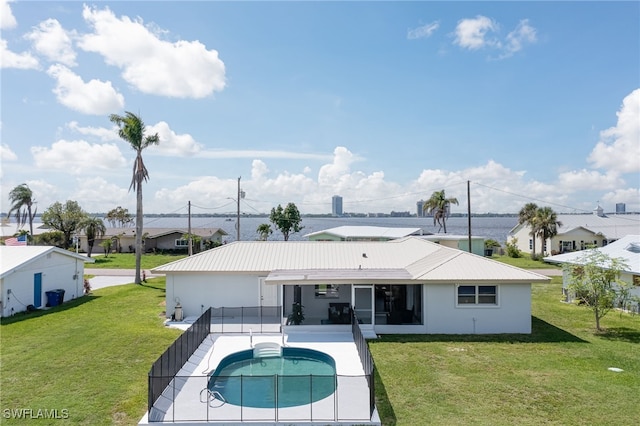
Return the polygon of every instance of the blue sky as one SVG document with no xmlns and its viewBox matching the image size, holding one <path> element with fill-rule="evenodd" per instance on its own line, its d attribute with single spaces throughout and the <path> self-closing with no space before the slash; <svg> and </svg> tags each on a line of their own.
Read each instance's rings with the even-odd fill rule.
<svg viewBox="0 0 640 426">
<path fill-rule="evenodd" d="M 472 212 L 517 212 L 527 201 L 551 206 L 558 212 L 591 211 L 598 203 L 611 212 L 620 201 L 631 211 L 640 211 L 640 4 L 636 2 L 101 2 L 52 1 L 0 1 L 1 55 L 1 211 L 7 211 L 8 192 L 19 183 L 29 184 L 42 212 L 54 201 L 76 200 L 88 212 L 105 212 L 119 205 L 135 212 L 135 194 L 128 192 L 134 151 L 118 137 L 107 116 L 131 111 L 143 117 L 149 133 L 159 133 L 160 144 L 143 152 L 151 180 L 143 186 L 145 213 L 185 213 L 188 200 L 194 204 L 193 213 L 225 213 L 234 211 L 238 176 L 247 195 L 241 207 L 245 213 L 268 212 L 274 205 L 295 202 L 303 213 L 330 213 L 332 195 L 343 195 L 345 212 L 415 211 L 416 202 L 441 189 L 461 202 L 453 211 L 466 212 L 466 180 L 470 180 Z"/>
</svg>

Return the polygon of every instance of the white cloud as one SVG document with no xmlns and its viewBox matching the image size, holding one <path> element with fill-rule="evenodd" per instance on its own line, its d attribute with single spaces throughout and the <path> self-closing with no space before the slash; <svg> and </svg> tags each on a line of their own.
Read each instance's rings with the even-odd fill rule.
<svg viewBox="0 0 640 426">
<path fill-rule="evenodd" d="M 434 22 L 415 28 L 408 30 L 407 35 L 407 39 L 411 40 L 415 39 L 426 38 L 430 37 L 439 27 L 439 21 L 434 21 Z"/>
<path fill-rule="evenodd" d="M 487 33 L 496 32 L 499 28 L 498 24 L 493 21 L 489 18 L 484 16 L 479 15 L 475 18 L 469 19 L 463 19 L 458 22 L 455 32 L 456 36 L 454 43 L 461 47 L 473 50 L 480 49 L 488 45 L 494 46 L 500 43 L 494 38 L 487 38 Z"/>
<path fill-rule="evenodd" d="M 109 182 L 101 177 L 96 177 L 84 178 L 77 178 L 77 187 L 70 196 L 71 199 L 81 201 L 81 207 L 91 213 L 95 213 L 106 212 L 114 208 L 118 205 L 128 208 L 130 207 L 135 210 L 135 196 L 129 194 L 128 188 L 123 188 Z"/>
<path fill-rule="evenodd" d="M 583 190 L 611 190 L 624 184 L 624 182 L 616 172 L 602 174 L 595 170 L 589 170 L 583 169 L 578 171 L 573 171 L 561 173 L 558 178 L 558 184 L 563 190 L 571 193 Z"/>
<path fill-rule="evenodd" d="M 48 19 L 42 22 L 29 33 L 24 36 L 26 39 L 31 40 L 36 51 L 45 56 L 49 61 L 61 63 L 68 66 L 76 66 L 76 54 L 72 47 L 72 37 L 74 33 L 67 33 L 56 19 Z"/>
<path fill-rule="evenodd" d="M 79 133 L 83 135 L 96 137 L 104 142 L 120 140 L 119 135 L 118 137 L 117 127 L 110 128 L 98 127 L 86 127 L 80 126 L 77 121 L 72 121 L 68 123 L 67 122 L 66 127 L 75 132 Z"/>
<path fill-rule="evenodd" d="M 266 164 L 261 160 L 256 159 L 252 161 L 251 174 L 252 180 L 257 181 L 261 180 L 262 178 L 266 176 L 269 170 Z"/>
<path fill-rule="evenodd" d="M 515 53 L 522 50 L 525 44 L 535 43 L 537 40 L 537 30 L 529 24 L 529 19 L 524 19 L 520 20 L 515 29 L 507 34 L 504 39 L 499 38 L 500 25 L 490 18 L 480 15 L 475 18 L 460 20 L 456 26 L 454 43 L 463 48 L 471 50 L 476 50 L 487 48 L 499 52 L 498 59 L 503 59 L 511 56 Z"/>
<path fill-rule="evenodd" d="M 509 56 L 516 52 L 520 51 L 525 43 L 533 43 L 537 41 L 536 29 L 529 25 L 529 21 L 526 19 L 520 21 L 516 29 L 508 34 L 504 48 L 506 56 Z"/>
<path fill-rule="evenodd" d="M 587 159 L 595 167 L 623 173 L 636 173 L 640 171 L 640 89 L 636 89 L 624 99 L 620 110 L 617 114 L 618 120 L 616 126 L 600 132 L 600 140 Z"/>
<path fill-rule="evenodd" d="M 640 211 L 640 188 L 627 188 L 625 189 L 618 189 L 607 193 L 602 197 L 600 201 L 605 205 L 610 206 L 615 206 L 616 203 L 626 203 L 626 212 L 636 211 L 634 212 Z"/>
<path fill-rule="evenodd" d="M 3 162 L 6 161 L 16 161 L 18 158 L 16 154 L 11 149 L 7 144 L 0 144 L 0 158 Z"/>
<path fill-rule="evenodd" d="M 11 8 L 9 4 L 12 1 L 8 0 L 0 0 L 0 29 L 5 30 L 17 27 L 17 21 L 12 13 Z"/>
<path fill-rule="evenodd" d="M 111 83 L 93 79 L 86 83 L 82 79 L 82 78 L 63 65 L 56 64 L 49 67 L 47 73 L 56 80 L 56 86 L 53 91 L 56 95 L 59 102 L 70 109 L 86 114 L 103 115 L 120 110 L 124 107 L 124 97 L 114 89 Z"/>
<path fill-rule="evenodd" d="M 39 69 L 39 64 L 38 59 L 28 52 L 18 53 L 11 52 L 8 48 L 7 41 L 3 39 L 0 39 L 0 67 L 3 68 L 32 69 Z"/>
<path fill-rule="evenodd" d="M 141 18 L 134 20 L 124 16 L 119 19 L 107 8 L 101 10 L 84 5 L 83 14 L 85 21 L 94 29 L 93 33 L 82 36 L 79 45 L 82 49 L 103 55 L 107 63 L 122 68 L 122 78 L 142 92 L 157 95 L 182 98 L 202 98 L 210 95 L 214 92 L 223 90 L 225 86 L 225 64 L 219 59 L 217 50 L 209 50 L 199 41 L 179 41 L 172 43 L 159 39 L 160 30 L 145 26 Z"/>
<path fill-rule="evenodd" d="M 90 144 L 84 140 L 73 141 L 60 140 L 52 144 L 51 148 L 38 146 L 32 147 L 31 150 L 37 168 L 47 170 L 58 170 L 67 171 L 73 174 L 78 174 L 83 173 L 117 169 L 124 167 L 127 163 L 116 144 Z"/>
<path fill-rule="evenodd" d="M 191 135 L 187 134 L 178 135 L 172 130 L 166 122 L 161 121 L 152 126 L 147 126 L 146 133 L 148 135 L 158 134 L 159 138 L 159 144 L 149 147 L 150 151 L 160 153 L 158 154 L 169 156 L 176 156 L 180 157 L 185 156 L 191 156 L 197 154 L 202 149 L 202 145 L 196 142 Z"/>
<path fill-rule="evenodd" d="M 319 154 L 290 151 L 281 151 L 275 150 L 271 151 L 257 150 L 205 150 L 207 151 L 202 151 L 198 154 L 199 158 L 220 159 L 243 158 L 266 158 L 289 159 L 293 159 L 326 160 L 330 160 L 333 156 L 325 154 Z"/>
</svg>

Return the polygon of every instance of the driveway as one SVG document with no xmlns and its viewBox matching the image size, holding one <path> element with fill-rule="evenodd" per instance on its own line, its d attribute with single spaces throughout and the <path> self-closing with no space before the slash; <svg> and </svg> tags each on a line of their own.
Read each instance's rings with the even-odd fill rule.
<svg viewBox="0 0 640 426">
<path fill-rule="evenodd" d="M 89 280 L 91 287 L 94 290 L 112 286 L 135 283 L 135 269 L 105 269 L 85 268 L 84 273 L 88 275 L 94 275 L 94 277 Z M 146 277 L 149 278 L 160 276 L 152 274 L 148 271 L 146 271 Z"/>
</svg>

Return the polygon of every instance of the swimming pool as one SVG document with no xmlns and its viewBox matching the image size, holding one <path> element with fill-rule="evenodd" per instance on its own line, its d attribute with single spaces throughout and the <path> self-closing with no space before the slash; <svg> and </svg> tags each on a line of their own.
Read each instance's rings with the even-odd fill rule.
<svg viewBox="0 0 640 426">
<path fill-rule="evenodd" d="M 252 349 L 235 353 L 224 358 L 210 376 L 208 388 L 214 395 L 219 394 L 226 403 L 247 407 L 264 408 L 284 408 L 314 403 L 335 393 L 336 381 L 335 359 L 325 353 L 305 348 L 279 347 L 277 353 Z"/>
</svg>

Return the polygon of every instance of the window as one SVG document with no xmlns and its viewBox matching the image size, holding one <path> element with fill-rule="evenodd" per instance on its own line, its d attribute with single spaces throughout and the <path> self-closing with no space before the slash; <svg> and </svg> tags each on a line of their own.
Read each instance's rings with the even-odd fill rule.
<svg viewBox="0 0 640 426">
<path fill-rule="evenodd" d="M 640 286 L 640 275 L 633 275 L 632 280 L 634 286 Z"/>
<path fill-rule="evenodd" d="M 178 247 L 187 247 L 188 245 L 188 240 L 184 239 L 176 239 L 175 242 L 175 246 Z"/>
<path fill-rule="evenodd" d="M 497 286 L 493 285 L 459 285 L 457 288 L 457 305 L 497 305 Z"/>
<path fill-rule="evenodd" d="M 324 284 L 320 285 L 315 285 L 315 298 L 339 298 L 338 285 Z"/>
<path fill-rule="evenodd" d="M 533 239 L 529 239 L 529 249 L 532 250 L 533 248 Z"/>
</svg>

